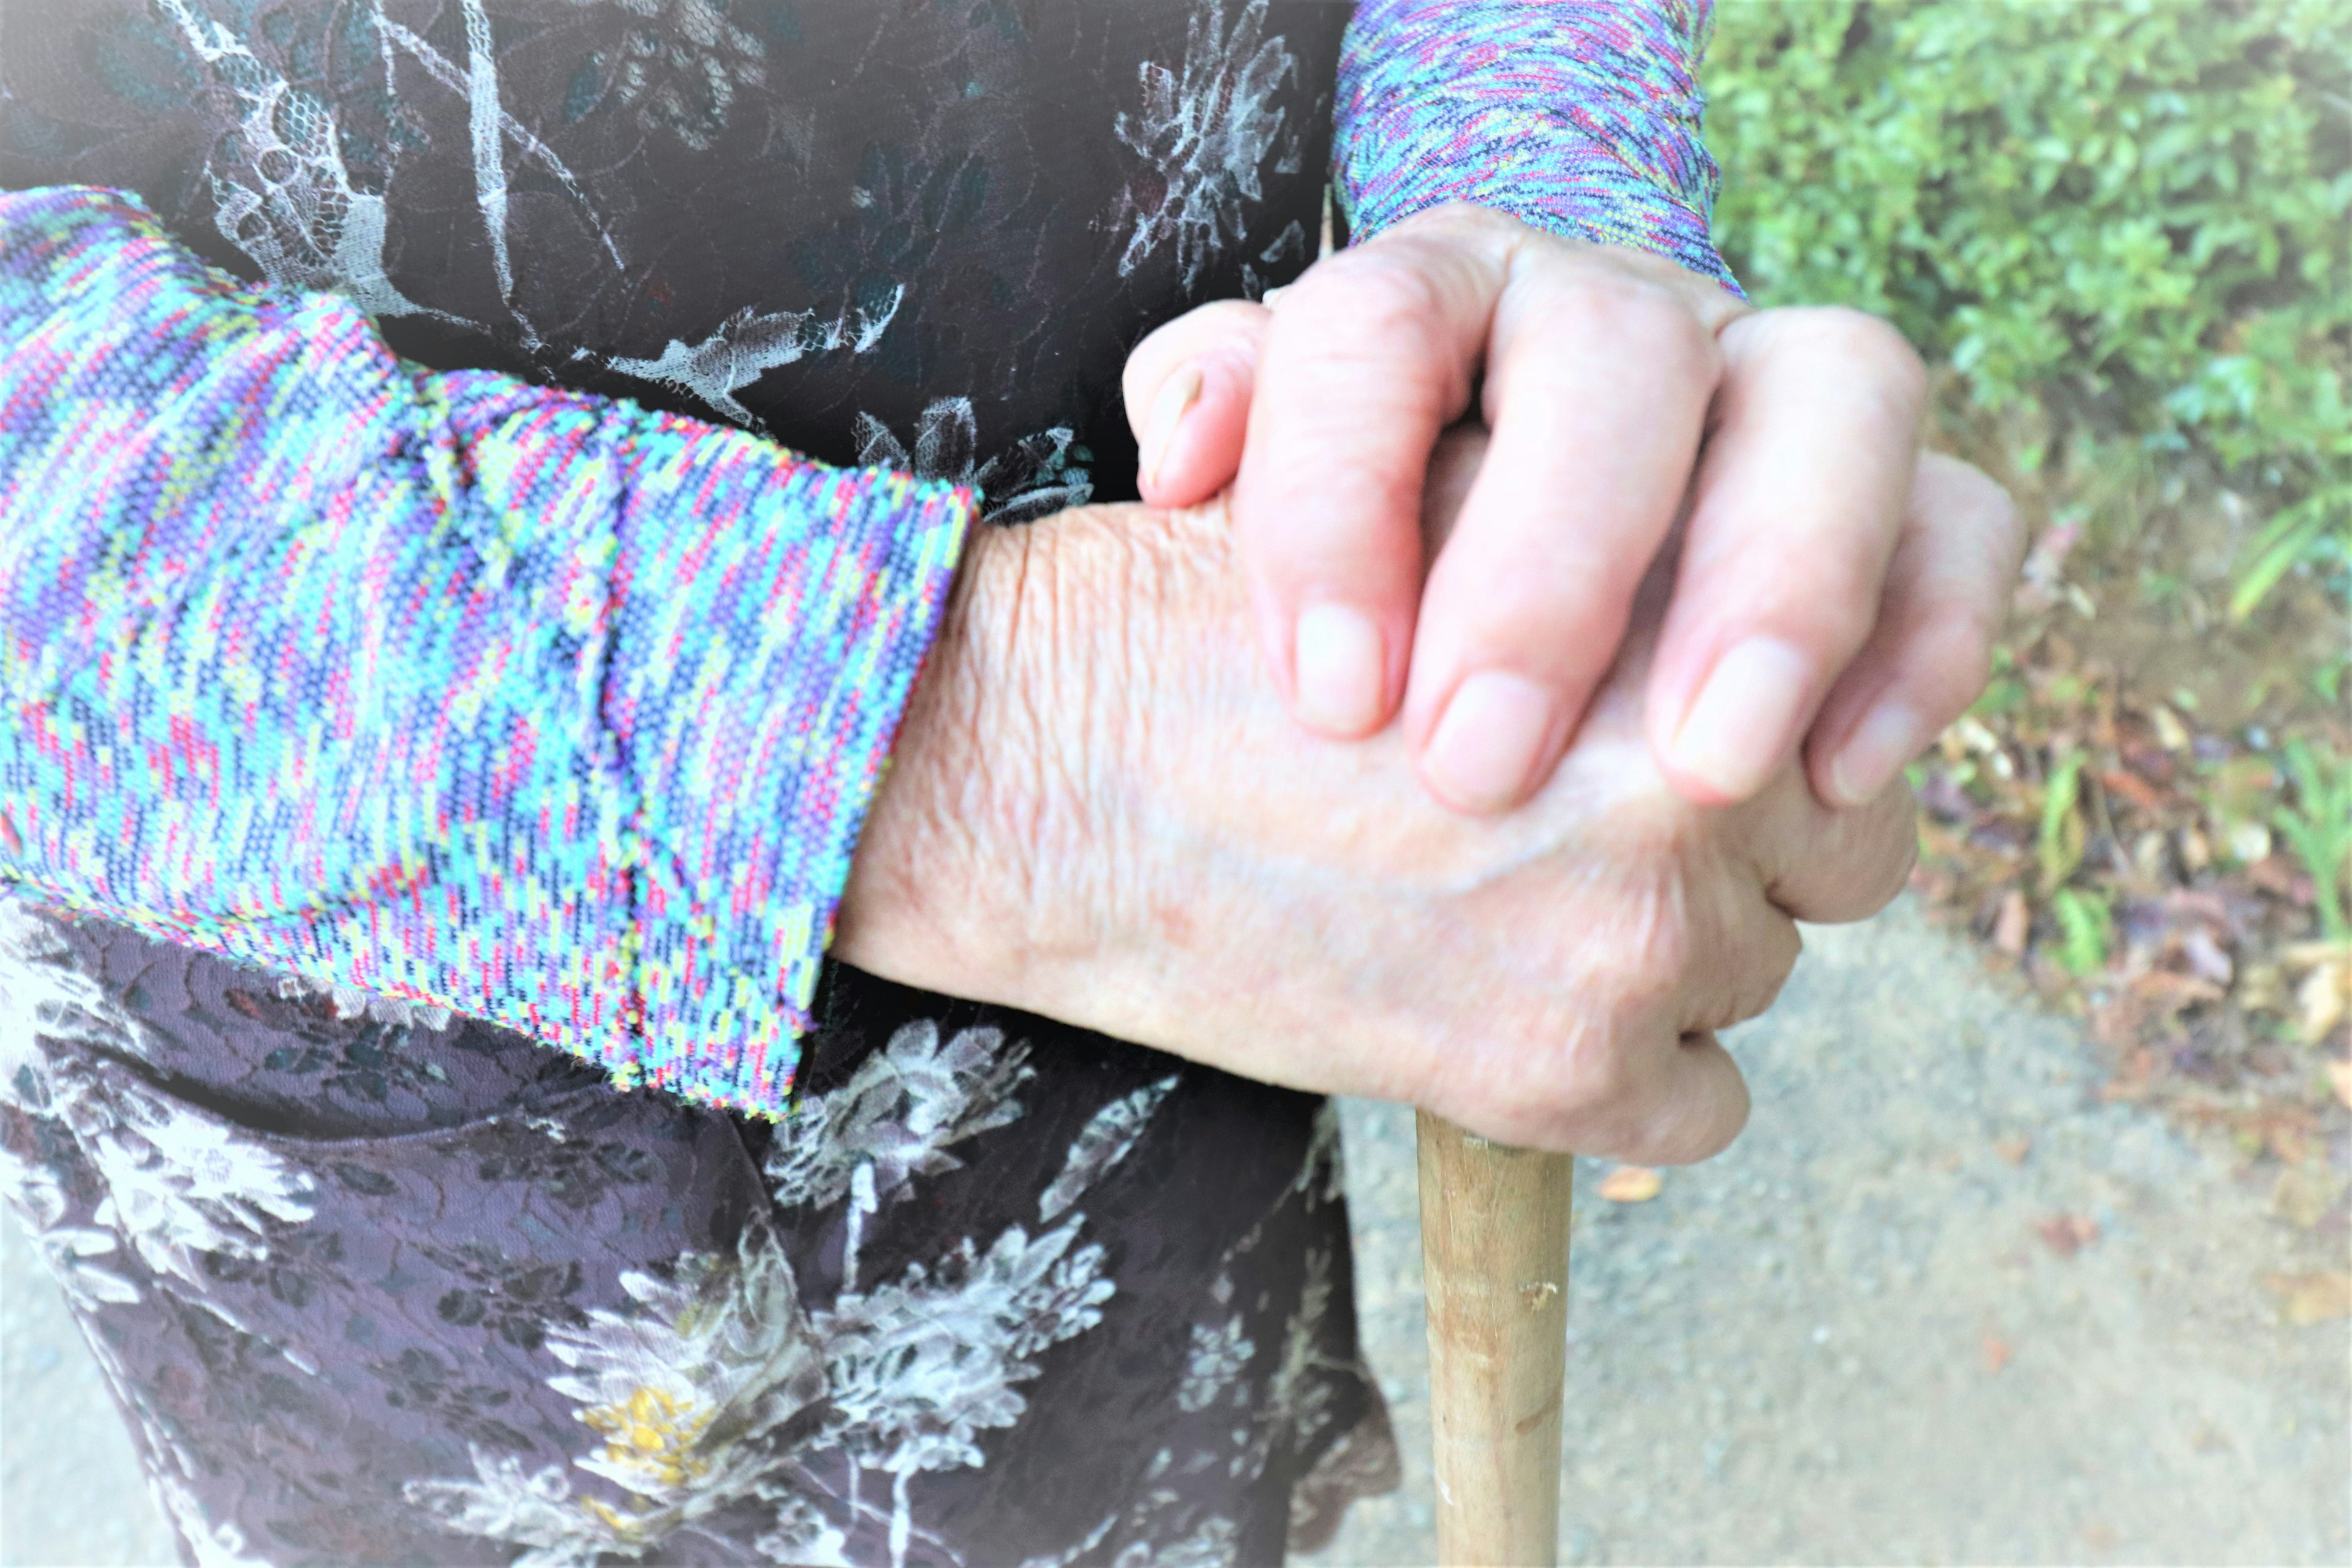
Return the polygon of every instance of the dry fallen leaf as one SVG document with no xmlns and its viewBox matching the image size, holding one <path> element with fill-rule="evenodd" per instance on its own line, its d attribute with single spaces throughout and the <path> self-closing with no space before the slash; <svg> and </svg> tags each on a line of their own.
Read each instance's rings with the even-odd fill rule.
<svg viewBox="0 0 2352 1568">
<path fill-rule="evenodd" d="M 2284 1014 L 2291 1010 L 2283 967 L 2275 963 L 2248 963 L 2241 972 L 2235 994 L 2240 1005 L 2249 1012 L 2263 1011 Z"/>
<path fill-rule="evenodd" d="M 2037 1224 L 2035 1227 L 2044 1243 L 2060 1257 L 2070 1258 L 2100 1238 L 2101 1231 L 2096 1222 L 2086 1216 L 2062 1215 Z"/>
<path fill-rule="evenodd" d="M 2253 886 L 2302 908 L 2309 908 L 2314 901 L 2315 888 L 2310 876 L 2298 868 L 2292 860 L 2275 852 L 2246 868 L 2248 879 Z"/>
<path fill-rule="evenodd" d="M 2289 1325 L 2305 1326 L 2352 1315 L 2352 1272 L 2321 1270 L 2297 1274 L 2266 1274 L 2262 1277 L 2263 1286 L 2282 1297 L 2282 1318 Z"/>
<path fill-rule="evenodd" d="M 2200 715 L 2196 692 L 2178 688 L 2161 701 L 2114 664 L 2115 639 L 2036 619 L 2012 631 L 2006 700 L 1950 726 L 1923 765 L 1921 858 L 1912 884 L 1942 921 L 1969 930 L 1991 969 L 2017 972 L 2044 1001 L 2084 1020 L 2103 1056 L 2099 1099 L 2160 1108 L 2168 1118 L 2225 1130 L 2247 1157 L 2294 1167 L 2322 1157 L 2352 1102 L 2352 942 L 2318 940 L 2320 893 L 2298 847 L 2276 828 L 2281 807 L 2298 798 L 2268 740 Z M 2261 1178 L 2282 1220 L 2324 1231 L 2342 1224 L 2347 1198 L 2309 1175 L 2284 1182 L 2275 1165 Z M 2024 1215 L 2046 1253 L 2019 1237 L 2018 1258 L 2079 1256 L 2097 1234 L 2042 1212 Z M 2051 873 L 2063 864 L 2077 896 L 2105 905 L 2104 965 L 2066 964 L 2093 952 L 2078 917 Z M 2352 754 L 2340 713 L 2298 713 L 2287 725 L 2330 758 Z M 2036 597 L 2061 606 L 2067 588 L 2063 536 L 2044 540 Z M 2008 1161 L 2021 1146 L 1990 1139 L 1928 1158 L 1936 1169 L 1980 1164 L 1986 1145 Z M 2046 1157 L 2027 1147 L 2021 1163 Z M 2074 787 L 2053 790 L 2063 772 Z"/>
<path fill-rule="evenodd" d="M 2307 1043 L 2322 1040 L 2352 1009 L 2352 943 L 2308 942 L 2288 948 L 2285 956 L 2291 964 L 2308 965 L 2308 972 L 2295 992 L 2302 1037 Z"/>
<path fill-rule="evenodd" d="M 1622 1164 L 1612 1171 L 1601 1180 L 1598 1190 L 1601 1196 L 1609 1201 L 1627 1204 L 1646 1202 L 1657 1196 L 1662 1189 L 1663 1178 L 1658 1171 L 1646 1167 Z"/>
<path fill-rule="evenodd" d="M 2180 829 L 2178 839 L 2179 851 L 2182 863 L 2192 872 L 2201 871 L 2210 865 L 2212 858 L 2211 845 L 2198 826 L 2192 825 Z"/>
<path fill-rule="evenodd" d="M 1997 1156 L 2011 1166 L 2021 1165 L 2032 1149 L 2031 1137 L 2021 1132 L 1997 1139 L 1992 1146 Z"/>
<path fill-rule="evenodd" d="M 2225 994 L 2221 987 L 2196 976 L 2162 970 L 2152 970 L 2130 981 L 2129 989 L 2134 997 L 2174 1014 L 2196 1005 L 2218 1000 Z"/>
<path fill-rule="evenodd" d="M 2301 1037 L 2306 1043 L 2316 1043 L 2326 1038 L 2338 1022 L 2352 1011 L 2352 985 L 2347 985 L 2342 969 L 2326 968 L 2313 970 L 2296 991 Z"/>
<path fill-rule="evenodd" d="M 1981 1335 L 1981 1350 L 1985 1367 L 1989 1373 L 1997 1374 L 2003 1371 L 2012 1359 L 2012 1352 L 2009 1344 L 1996 1333 L 1987 1329 Z"/>
<path fill-rule="evenodd" d="M 1994 927 L 1993 941 L 1997 949 L 2013 958 L 2020 957 L 2024 953 L 2031 931 L 2031 910 L 2021 891 L 2011 888 L 2003 897 Z"/>
<path fill-rule="evenodd" d="M 2193 974 L 2215 987 L 2217 995 L 2232 983 L 2235 973 L 2235 962 L 2207 926 L 2193 925 L 2180 933 L 2180 952 Z"/>
<path fill-rule="evenodd" d="M 2142 809 L 2151 812 L 2162 810 L 2162 800 L 2155 789 L 2144 780 L 2127 770 L 2117 768 L 2101 771 L 2098 775 L 2101 783 L 2108 789 L 2125 797 Z"/>
</svg>

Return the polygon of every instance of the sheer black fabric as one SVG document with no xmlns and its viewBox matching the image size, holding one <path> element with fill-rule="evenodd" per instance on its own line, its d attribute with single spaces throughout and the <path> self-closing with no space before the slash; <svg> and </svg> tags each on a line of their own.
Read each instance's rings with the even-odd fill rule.
<svg viewBox="0 0 2352 1568">
<path fill-rule="evenodd" d="M 250 971 L 102 926 L 0 903 L 0 1172 L 77 1306 L 192 1562 L 1263 1563 L 1393 1469 L 1383 1413 L 1358 1358 L 1334 1124 L 1323 1104 L 1041 1020 L 831 972 L 799 1119 L 778 1130 L 606 1086 L 567 1059 L 483 1025 Z M 492 367 L 746 424 L 826 460 L 882 462 L 976 483 L 1000 522 L 1131 493 L 1135 458 L 1117 386 L 1131 342 L 1190 304 L 1286 281 L 1316 250 L 1342 5 L 1300 0 L 0 0 L 0 185 L 86 182 L 133 188 L 209 259 L 289 286 L 352 293 L 403 353 L 437 368 Z"/>
</svg>

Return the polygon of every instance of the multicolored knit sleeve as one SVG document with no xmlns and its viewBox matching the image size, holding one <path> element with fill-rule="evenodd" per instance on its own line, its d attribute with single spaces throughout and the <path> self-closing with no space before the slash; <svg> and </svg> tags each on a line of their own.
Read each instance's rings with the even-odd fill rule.
<svg viewBox="0 0 2352 1568">
<path fill-rule="evenodd" d="M 397 359 L 350 303 L 247 288 L 194 259 L 133 199 L 85 187 L 0 195 L 0 874 L 38 898 L 205 949 L 492 1020 L 699 1101 L 771 1114 L 782 1110 L 849 856 L 975 511 L 971 492 L 886 471 L 830 468 L 738 431 L 484 373 L 433 374 Z"/>
<path fill-rule="evenodd" d="M 1701 138 L 1704 99 L 1695 78 L 1711 22 L 1711 0 L 1358 0 L 1340 60 L 1336 112 L 1335 184 L 1353 237 L 1366 237 L 1415 213 L 1457 200 L 1499 209 L 1558 234 L 1652 250 L 1739 291 L 1709 238 L 1709 218 L 1720 175 Z"/>
</svg>

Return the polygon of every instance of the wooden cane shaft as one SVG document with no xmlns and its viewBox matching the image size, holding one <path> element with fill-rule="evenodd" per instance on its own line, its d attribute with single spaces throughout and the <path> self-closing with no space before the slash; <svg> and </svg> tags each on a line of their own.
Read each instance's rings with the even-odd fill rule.
<svg viewBox="0 0 2352 1568">
<path fill-rule="evenodd" d="M 1494 1144 L 1424 1111 L 1418 1117 L 1418 1152 L 1430 1360 L 1430 1391 L 1438 1500 L 1438 1553 L 1444 1568 L 1552 1568 L 1557 1559 L 1572 1158 Z"/>
</svg>

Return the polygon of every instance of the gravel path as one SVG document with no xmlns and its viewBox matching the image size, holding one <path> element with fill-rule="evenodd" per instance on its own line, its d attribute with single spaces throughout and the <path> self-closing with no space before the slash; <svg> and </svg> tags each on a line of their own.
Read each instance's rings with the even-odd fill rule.
<svg viewBox="0 0 2352 1568">
<path fill-rule="evenodd" d="M 2340 1239 L 2329 1254 L 2267 1215 L 2263 1188 L 2236 1175 L 2227 1153 L 2189 1147 L 2147 1113 L 2091 1100 L 2089 1053 L 2071 1028 L 2006 999 L 1906 904 L 1868 927 L 1808 931 L 1809 952 L 1773 1015 L 1731 1038 L 1754 1089 L 1756 1114 L 1735 1149 L 1705 1167 L 1668 1173 L 1659 1198 L 1621 1206 L 1592 1195 L 1605 1166 L 1579 1163 L 1563 1509 L 1566 1557 L 1580 1563 L 2092 1563 L 2297 1564 L 2352 1562 L 2352 1337 L 2345 1322 L 2284 1328 L 2261 1273 L 2346 1265 Z M 1357 1103 L 1345 1110 L 1368 1349 L 1398 1410 L 1410 1483 L 1403 1494 L 1358 1508 L 1322 1563 L 1425 1563 L 1433 1555 L 1412 1116 L 1392 1107 Z M 2037 1227 L 2064 1215 L 2095 1221 L 2099 1236 L 2070 1258 L 2051 1247 Z"/>
<path fill-rule="evenodd" d="M 163 1565 L 178 1562 L 172 1534 L 148 1498 L 127 1434 L 64 1301 L 10 1212 L 0 1222 L 0 1563 L 9 1568 L 58 1568 L 84 1564 Z"/>
<path fill-rule="evenodd" d="M 1671 1173 L 1654 1202 L 1618 1206 L 1591 1195 L 1601 1171 L 1581 1167 L 1571 1298 L 1570 1426 L 1563 1482 L 1569 1556 L 1589 1563 L 2352 1563 L 2352 1345 L 2345 1322 L 2284 1328 L 2260 1274 L 2345 1264 L 2275 1221 L 2225 1153 L 2185 1145 L 2148 1115 L 2090 1099 L 2091 1058 L 2071 1029 L 2006 999 L 1906 907 L 1861 930 L 1821 931 L 1775 1015 L 1733 1039 L 1757 1093 L 1754 1123 L 1735 1151 L 1705 1168 Z M 143 1497 L 122 1436 L 72 1324 L 11 1223 L 0 1233 L 0 1566 L 168 1563 L 170 1542 Z M 1396 1405 L 1412 1486 L 1359 1509 L 1321 1564 L 1422 1564 L 1432 1557 L 1411 1117 L 1390 1107 L 1352 1102 L 1345 1110 L 1368 1347 Z M 2064 1215 L 2095 1222 L 2098 1236 L 2067 1258 L 2037 1227 Z"/>
</svg>

